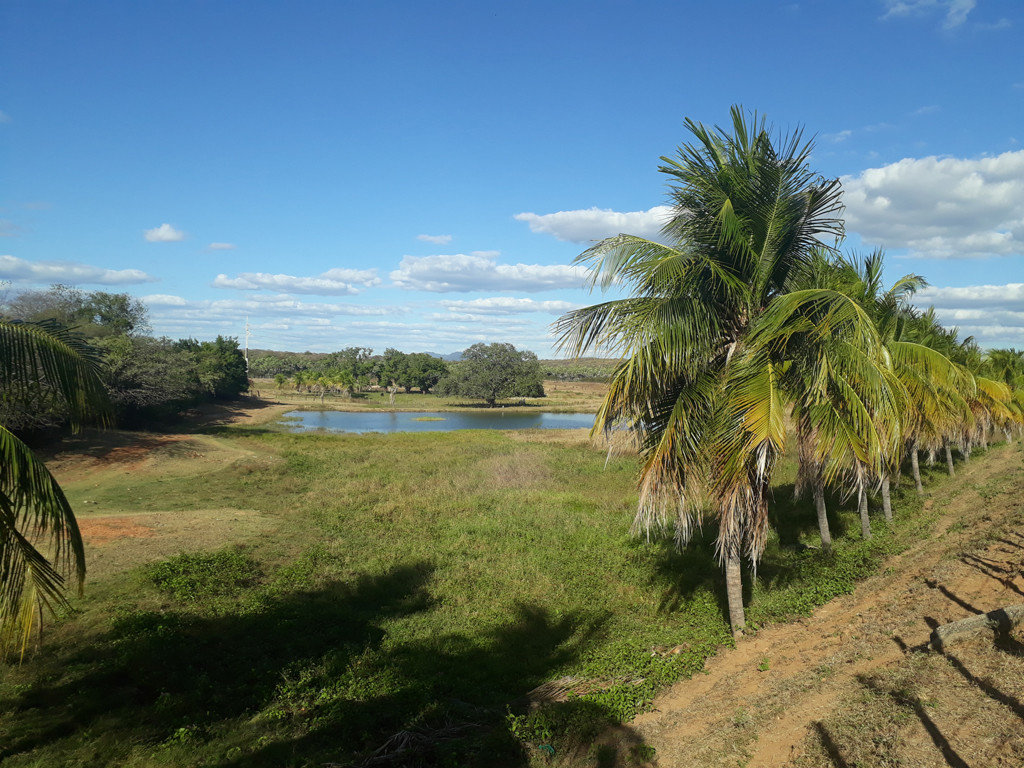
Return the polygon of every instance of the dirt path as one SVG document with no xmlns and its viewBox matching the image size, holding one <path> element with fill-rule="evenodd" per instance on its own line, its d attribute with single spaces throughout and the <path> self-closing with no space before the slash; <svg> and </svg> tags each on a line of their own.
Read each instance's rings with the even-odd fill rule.
<svg viewBox="0 0 1024 768">
<path fill-rule="evenodd" d="M 894 558 L 882 572 L 859 586 L 855 593 L 835 600 L 798 623 L 765 629 L 709 661 L 705 674 L 677 684 L 655 701 L 655 710 L 638 717 L 632 725 L 645 742 L 656 749 L 657 766 L 745 766 L 752 768 L 783 766 L 804 755 L 806 741 L 822 721 L 843 708 L 863 690 L 866 677 L 903 663 L 909 650 L 926 643 L 933 626 L 1024 601 L 1024 531 L 1004 528 L 1024 506 L 1024 451 L 1017 445 L 998 448 L 960 468 L 956 478 L 937 485 L 934 498 L 927 501 L 940 514 L 931 537 Z M 995 752 L 973 765 L 997 765 Z M 824 765 L 847 765 L 839 754 Z"/>
<path fill-rule="evenodd" d="M 45 460 L 72 502 L 85 544 L 87 567 L 91 579 L 100 578 L 187 550 L 221 546 L 224 541 L 243 543 L 269 532 L 276 524 L 273 518 L 251 509 L 209 507 L 200 509 L 136 509 L 131 497 L 115 491 L 156 479 L 162 481 L 198 477 L 238 466 L 268 466 L 280 460 L 277 456 L 242 443 L 211 435 L 185 432 L 172 434 L 107 430 L 91 431 L 64 440 Z M 224 406 L 213 406 L 193 415 L 192 425 L 239 424 L 259 424 L 275 418 L 290 407 L 250 398 Z M 116 492 L 104 501 L 96 500 L 112 490 Z"/>
</svg>

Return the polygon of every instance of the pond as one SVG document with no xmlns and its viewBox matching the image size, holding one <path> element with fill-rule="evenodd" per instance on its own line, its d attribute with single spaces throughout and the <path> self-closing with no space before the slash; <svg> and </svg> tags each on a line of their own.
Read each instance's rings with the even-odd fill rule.
<svg viewBox="0 0 1024 768">
<path fill-rule="evenodd" d="M 499 408 L 476 412 L 395 412 L 291 411 L 284 415 L 285 424 L 293 433 L 319 430 L 354 433 L 377 432 L 385 433 L 406 432 L 448 431 L 466 429 L 494 429 L 499 430 L 539 428 L 546 429 L 565 429 L 592 428 L 595 414 L 530 412 L 505 412 Z"/>
</svg>

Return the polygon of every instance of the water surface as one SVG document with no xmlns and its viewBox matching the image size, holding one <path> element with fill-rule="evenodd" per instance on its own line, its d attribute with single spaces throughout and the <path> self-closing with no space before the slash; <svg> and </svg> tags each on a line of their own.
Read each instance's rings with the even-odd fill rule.
<svg viewBox="0 0 1024 768">
<path fill-rule="evenodd" d="M 300 432 L 320 430 L 355 433 L 376 432 L 388 433 L 405 432 L 451 431 L 465 429 L 566 429 L 591 428 L 594 422 L 594 414 L 530 412 L 506 412 L 500 409 L 488 409 L 474 412 L 378 412 L 372 411 L 348 412 L 327 410 L 321 411 L 292 411 L 284 414 L 285 424 L 291 431 Z"/>
</svg>

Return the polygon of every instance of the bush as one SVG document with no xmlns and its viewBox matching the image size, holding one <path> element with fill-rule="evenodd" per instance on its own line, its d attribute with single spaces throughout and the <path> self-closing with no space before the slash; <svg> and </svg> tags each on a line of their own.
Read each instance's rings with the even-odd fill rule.
<svg viewBox="0 0 1024 768">
<path fill-rule="evenodd" d="M 179 601 L 190 602 L 212 597 L 235 595 L 259 581 L 263 574 L 257 562 L 239 550 L 227 549 L 212 553 L 183 553 L 151 567 L 148 576 L 156 587 Z"/>
</svg>

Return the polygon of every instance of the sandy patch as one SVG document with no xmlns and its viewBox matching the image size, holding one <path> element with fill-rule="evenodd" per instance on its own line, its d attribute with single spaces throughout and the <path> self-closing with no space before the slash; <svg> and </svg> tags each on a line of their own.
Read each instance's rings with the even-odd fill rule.
<svg viewBox="0 0 1024 768">
<path fill-rule="evenodd" d="M 78 521 L 86 547 L 86 562 L 90 579 L 100 578 L 183 552 L 220 548 L 227 543 L 245 543 L 261 537 L 276 524 L 274 520 L 253 510 L 220 509 L 177 511 L 79 517 Z"/>
</svg>

